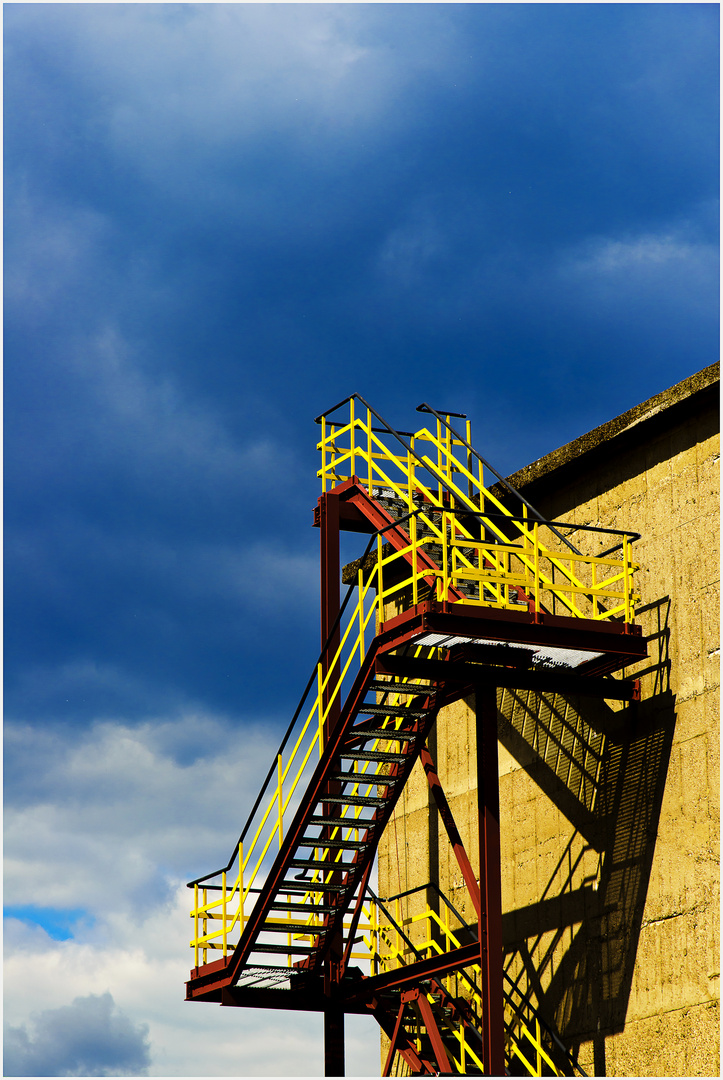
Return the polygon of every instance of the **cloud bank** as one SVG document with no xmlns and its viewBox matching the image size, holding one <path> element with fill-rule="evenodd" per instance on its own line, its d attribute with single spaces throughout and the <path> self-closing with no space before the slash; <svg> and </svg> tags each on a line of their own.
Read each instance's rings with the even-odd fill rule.
<svg viewBox="0 0 723 1080">
<path fill-rule="evenodd" d="M 25 1025 L 17 1027 L 7 1026 L 4 1033 L 4 1076 L 146 1076 L 150 1060 L 147 1025 L 135 1025 L 116 1007 L 111 994 L 76 997 L 71 1005 L 43 1011 L 32 1018 L 30 1035 Z"/>
</svg>

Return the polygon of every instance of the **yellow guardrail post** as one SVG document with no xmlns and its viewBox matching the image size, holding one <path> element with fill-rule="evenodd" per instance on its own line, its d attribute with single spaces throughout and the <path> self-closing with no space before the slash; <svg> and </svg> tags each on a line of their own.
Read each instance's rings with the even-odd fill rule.
<svg viewBox="0 0 723 1080">
<path fill-rule="evenodd" d="M 412 542 L 412 601 L 415 608 L 418 603 L 418 583 L 419 579 L 418 568 L 417 518 L 416 513 L 410 519 L 410 534 Z"/>
<path fill-rule="evenodd" d="M 245 924 L 244 903 L 244 892 L 243 875 L 244 871 L 243 852 L 243 843 L 239 841 L 239 906 L 240 904 L 239 912 L 240 932 L 243 933 Z"/>
<path fill-rule="evenodd" d="M 283 777 L 282 754 L 277 754 L 277 766 L 278 782 L 277 786 L 278 798 L 278 830 L 279 848 L 281 848 L 283 840 L 283 808 L 282 785 Z"/>
<path fill-rule="evenodd" d="M 321 440 L 320 444 L 321 452 L 321 466 L 322 488 L 322 492 L 326 493 L 326 448 L 325 444 L 326 430 L 326 420 L 324 415 L 321 416 Z"/>
<path fill-rule="evenodd" d="M 198 940 L 199 936 L 198 917 L 199 913 L 198 896 L 199 892 L 197 883 L 194 886 L 194 944 L 194 966 L 198 968 L 199 952 Z"/>
<path fill-rule="evenodd" d="M 534 550 L 533 554 L 534 572 L 534 586 L 535 608 L 537 611 L 541 611 L 540 586 L 540 570 L 539 527 L 536 520 L 533 525 L 533 540 Z"/>
<path fill-rule="evenodd" d="M 352 396 L 349 403 L 350 408 L 349 412 L 350 420 L 350 476 L 355 475 L 355 435 L 354 426 L 355 422 L 354 403 L 354 397 Z"/>
<path fill-rule="evenodd" d="M 372 485 L 372 422 L 371 410 L 367 408 L 367 446 L 368 468 L 368 480 L 367 482 L 369 495 L 371 495 Z"/>
<path fill-rule="evenodd" d="M 224 958 L 227 954 L 227 901 L 226 878 L 226 871 L 222 871 L 222 948 Z"/>
<path fill-rule="evenodd" d="M 318 716 L 318 734 L 319 756 L 321 758 L 323 750 L 323 675 L 322 664 L 319 662 L 317 665 L 317 676 L 318 696 L 317 700 Z"/>
<path fill-rule="evenodd" d="M 363 573 L 361 567 L 358 572 L 359 610 L 359 638 L 360 666 L 363 662 L 365 653 L 365 638 L 364 606 Z"/>
<path fill-rule="evenodd" d="M 410 445 L 408 455 L 408 492 L 410 500 L 410 511 L 414 509 L 414 496 L 416 484 L 415 477 L 416 463 L 416 459 L 413 452 L 415 439 L 413 434 L 410 439 Z"/>
<path fill-rule="evenodd" d="M 207 925 L 208 921 L 207 914 L 207 888 L 204 887 L 202 891 L 203 893 L 202 922 L 203 945 L 202 947 L 203 963 L 206 964 L 207 960 Z"/>
<path fill-rule="evenodd" d="M 442 513 L 442 551 L 443 555 L 442 578 L 442 595 L 440 599 L 444 601 L 448 597 L 449 579 L 449 565 L 447 528 L 452 528 L 450 516 L 445 512 Z"/>
<path fill-rule="evenodd" d="M 625 622 L 629 623 L 633 621 L 632 606 L 632 601 L 630 576 L 631 548 L 629 537 L 623 535 L 623 561 L 625 602 Z"/>
</svg>

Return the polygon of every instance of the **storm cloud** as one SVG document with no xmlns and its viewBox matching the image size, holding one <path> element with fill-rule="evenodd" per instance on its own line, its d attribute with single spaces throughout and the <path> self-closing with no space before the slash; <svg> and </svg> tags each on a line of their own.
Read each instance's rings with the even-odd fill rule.
<svg viewBox="0 0 723 1080">
<path fill-rule="evenodd" d="M 4 1074 L 8 1076 L 117 1076 L 146 1075 L 150 1059 L 147 1024 L 134 1024 L 115 1006 L 111 993 L 75 998 L 70 1005 L 44 1011 L 31 1018 L 30 1034 L 25 1025 L 17 1027 L 7 1026 L 4 1033 Z"/>
</svg>

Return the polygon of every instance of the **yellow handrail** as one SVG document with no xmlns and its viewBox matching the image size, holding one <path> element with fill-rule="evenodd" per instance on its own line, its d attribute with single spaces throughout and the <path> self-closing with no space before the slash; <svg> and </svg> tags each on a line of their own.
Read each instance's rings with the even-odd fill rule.
<svg viewBox="0 0 723 1080">
<path fill-rule="evenodd" d="M 367 408 L 366 419 L 354 414 L 353 397 L 349 403 L 349 421 L 327 433 L 326 420 L 322 417 L 322 438 L 318 445 L 322 455 L 320 474 L 324 489 L 355 476 L 365 476 L 370 493 L 374 485 L 387 490 L 410 510 L 415 510 L 414 496 L 421 496 L 429 505 L 429 510 L 474 511 L 485 531 L 510 550 L 521 568 L 513 583 L 504 572 L 499 579 L 490 581 L 477 600 L 470 597 L 463 600 L 487 606 L 510 607 L 516 602 L 509 597 L 509 585 L 523 588 L 521 576 L 524 571 L 530 602 L 540 611 L 544 600 L 561 605 L 565 613 L 573 617 L 606 620 L 623 617 L 626 622 L 633 622 L 637 598 L 632 589 L 632 574 L 637 568 L 630 557 L 630 539 L 624 535 L 620 559 L 602 559 L 594 555 L 558 550 L 541 541 L 541 532 L 556 538 L 546 525 L 517 519 L 484 483 L 481 460 L 476 477 L 470 449 L 437 420 L 437 434 L 424 427 L 412 435 L 405 455 L 394 451 L 372 427 L 371 413 Z M 439 528 L 425 512 L 419 519 L 442 545 L 441 562 L 450 557 L 445 527 Z M 457 515 L 445 522 L 452 525 L 453 541 L 481 549 Z M 456 581 L 475 578 L 463 555 L 454 561 L 450 584 L 456 589 Z M 447 575 L 444 567 L 440 567 L 437 593 L 446 598 Z M 430 444 L 436 460 L 415 450 L 417 442 Z M 616 567 L 618 572 L 598 580 L 598 569 Z M 504 529 L 489 515 L 489 511 L 508 520 Z M 454 479 L 457 475 L 466 481 L 466 493 Z M 519 538 L 517 543 L 510 542 L 509 529 Z M 449 507 L 444 506 L 445 489 L 449 494 Z M 470 443 L 470 425 L 467 421 L 466 434 Z M 339 468 L 348 463 L 348 474 Z M 602 601 L 613 603 L 605 610 Z"/>
<path fill-rule="evenodd" d="M 354 664 L 361 667 L 365 654 L 365 638 L 377 606 L 377 599 L 369 602 L 370 592 L 375 588 L 385 604 L 399 587 L 394 586 L 384 592 L 378 586 L 384 560 L 382 556 L 365 582 L 360 570 L 357 585 L 357 602 L 325 673 L 320 663 L 317 668 L 316 696 L 305 717 L 299 721 L 297 736 L 287 756 L 278 754 L 276 764 L 276 786 L 270 793 L 265 809 L 257 812 L 258 823 L 253 837 L 245 846 L 239 845 L 238 874 L 229 891 L 226 870 L 220 876 L 219 897 L 209 899 L 208 892 L 215 887 L 206 881 L 200 895 L 196 885 L 191 915 L 194 921 L 194 934 L 191 942 L 197 967 L 201 953 L 205 964 L 208 949 L 221 949 L 224 955 L 234 944 L 228 939 L 235 931 L 242 935 L 246 919 L 245 906 L 251 896 L 275 837 L 282 846 L 286 817 L 294 810 L 294 795 L 302 781 L 310 778 L 314 751 L 322 752 L 324 722 Z M 367 762 L 359 773 L 359 784 L 355 784 L 350 794 L 356 794 L 363 783 L 370 793 L 382 768 L 382 763 Z M 395 744 L 394 734 L 402 722 L 402 717 L 389 717 L 381 720 L 381 727 L 390 729 L 389 739 L 378 739 L 371 745 L 387 744 L 389 748 Z M 361 807 L 341 804 L 340 819 L 350 823 L 347 840 L 353 829 L 353 821 L 361 815 Z M 389 689 L 394 704 L 408 704 L 408 695 L 393 694 L 393 680 Z M 319 847 L 326 853 L 330 864 L 341 859 L 341 850 L 331 856 L 328 848 Z M 323 885 L 322 879 L 316 871 L 313 880 Z M 314 894 L 310 892 L 305 899 L 312 903 Z M 338 835 L 335 827 L 330 840 Z"/>
</svg>

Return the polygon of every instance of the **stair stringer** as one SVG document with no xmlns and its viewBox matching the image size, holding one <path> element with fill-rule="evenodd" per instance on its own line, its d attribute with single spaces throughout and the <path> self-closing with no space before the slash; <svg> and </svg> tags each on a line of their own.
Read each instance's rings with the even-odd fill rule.
<svg viewBox="0 0 723 1080">
<path fill-rule="evenodd" d="M 345 739 L 350 736 L 353 722 L 363 710 L 363 699 L 375 674 L 375 662 L 386 652 L 398 647 L 415 634 L 413 626 L 404 633 L 396 631 L 380 634 L 373 641 L 345 701 L 337 724 L 327 744 L 311 779 L 301 798 L 300 804 L 269 872 L 240 939 L 230 957 L 224 961 L 216 961 L 194 970 L 188 984 L 189 998 L 217 1000 L 221 990 L 234 984 L 253 949 L 270 911 L 292 854 L 316 805 L 322 800 L 319 794 Z M 334 915 L 334 928 L 339 926 L 352 901 L 366 867 L 375 858 L 378 843 L 388 820 L 402 792 L 409 774 L 420 753 L 437 712 L 432 710 L 416 739 L 417 748 L 405 764 L 405 774 L 383 808 L 384 814 L 373 819 L 375 838 L 364 853 L 364 858 L 353 865 L 353 876 L 346 891 L 346 902 Z M 314 951 L 314 969 L 324 957 L 328 944 Z M 442 688 L 443 682 L 430 685 L 430 694 Z M 331 933 L 326 933 L 326 941 L 331 940 Z"/>
</svg>

